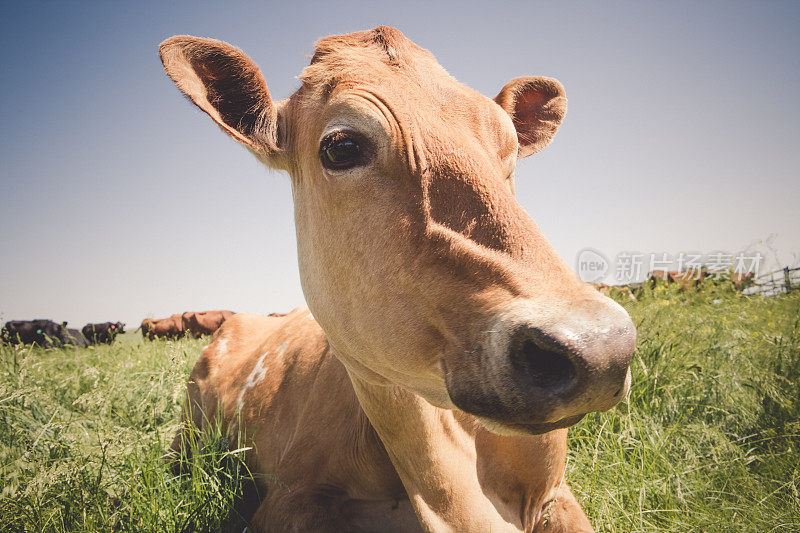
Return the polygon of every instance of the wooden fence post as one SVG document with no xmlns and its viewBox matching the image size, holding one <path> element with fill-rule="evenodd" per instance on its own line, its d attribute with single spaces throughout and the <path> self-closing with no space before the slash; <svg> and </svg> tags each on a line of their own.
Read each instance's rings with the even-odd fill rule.
<svg viewBox="0 0 800 533">
<path fill-rule="evenodd" d="M 788 294 L 791 290 L 791 281 L 789 267 L 787 266 L 783 268 L 784 272 L 784 278 L 785 290 Z"/>
</svg>

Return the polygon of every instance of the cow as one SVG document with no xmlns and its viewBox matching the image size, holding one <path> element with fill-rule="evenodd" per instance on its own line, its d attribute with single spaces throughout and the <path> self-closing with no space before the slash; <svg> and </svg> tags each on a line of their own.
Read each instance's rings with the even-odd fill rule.
<svg viewBox="0 0 800 533">
<path fill-rule="evenodd" d="M 81 329 L 83 335 L 88 340 L 90 344 L 101 344 L 99 343 L 109 344 L 113 343 L 119 333 L 120 334 L 125 333 L 124 328 L 125 324 L 121 322 L 114 323 L 108 322 L 103 323 L 87 324 Z"/>
<path fill-rule="evenodd" d="M 730 277 L 732 283 L 733 283 L 736 290 L 743 290 L 753 285 L 754 281 L 754 272 L 731 272 Z"/>
<path fill-rule="evenodd" d="M 204 335 L 211 335 L 220 327 L 225 320 L 234 314 L 232 311 L 222 310 L 224 311 L 183 312 L 182 319 L 185 331 L 193 337 L 198 338 Z"/>
<path fill-rule="evenodd" d="M 301 283 L 308 306 L 278 318 L 239 313 L 226 320 L 203 352 L 189 377 L 183 428 L 221 422 L 233 444 L 247 446 L 247 465 L 256 476 L 261 498 L 251 524 L 258 531 L 592 531 L 591 525 L 565 479 L 568 428 L 591 412 L 609 410 L 628 394 L 636 328 L 623 308 L 582 281 L 558 255 L 514 197 L 514 171 L 517 161 L 548 146 L 567 111 L 564 89 L 557 80 L 541 77 L 513 78 L 492 100 L 458 83 L 425 51 L 392 27 L 320 39 L 295 93 L 285 100 L 273 101 L 258 67 L 239 48 L 211 39 L 177 35 L 161 43 L 160 56 L 165 69 L 180 90 L 224 131 L 269 167 L 286 171 L 291 177 Z M 171 444 L 174 452 L 186 451 L 184 428 Z"/>
<path fill-rule="evenodd" d="M 694 270 L 667 271 L 663 270 L 653 270 L 648 277 L 648 282 L 651 287 L 655 287 L 660 281 L 669 285 L 677 285 L 682 292 L 692 288 L 696 288 L 708 275 L 707 270 Z"/>
<path fill-rule="evenodd" d="M 143 338 L 150 340 L 157 338 L 168 338 L 175 339 L 182 338 L 185 334 L 186 330 L 182 314 L 174 314 L 169 317 L 161 319 L 144 319 L 140 327 L 142 331 Z"/>
<path fill-rule="evenodd" d="M 2 331 L 2 338 L 5 343 L 12 344 L 35 344 L 46 348 L 66 344 L 71 344 L 72 339 L 67 330 L 67 322 L 57 323 L 48 319 L 37 319 L 33 320 L 18 320 L 6 322 Z"/>
<path fill-rule="evenodd" d="M 81 331 L 76 329 L 68 328 L 64 344 L 73 345 L 79 347 L 88 347 L 90 344 L 90 342 Z"/>
<path fill-rule="evenodd" d="M 154 338 L 150 336 L 150 331 L 152 326 L 156 321 L 156 319 L 146 318 L 142 320 L 140 326 L 136 329 L 141 330 L 143 339 L 152 340 Z"/>
</svg>

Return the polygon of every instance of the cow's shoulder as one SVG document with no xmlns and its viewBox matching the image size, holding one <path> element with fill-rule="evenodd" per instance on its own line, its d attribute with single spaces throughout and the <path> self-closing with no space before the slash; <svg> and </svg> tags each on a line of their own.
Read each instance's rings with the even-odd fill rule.
<svg viewBox="0 0 800 533">
<path fill-rule="evenodd" d="M 221 385 L 232 385 L 251 373 L 265 354 L 271 354 L 275 359 L 287 354 L 287 348 L 291 345 L 293 355 L 312 358 L 319 355 L 327 346 L 323 332 L 306 308 L 297 308 L 286 316 L 278 317 L 249 313 L 236 313 L 229 317 L 214 334 L 211 343 L 205 347 L 192 374 L 192 380 L 198 381 L 212 380 Z"/>
</svg>

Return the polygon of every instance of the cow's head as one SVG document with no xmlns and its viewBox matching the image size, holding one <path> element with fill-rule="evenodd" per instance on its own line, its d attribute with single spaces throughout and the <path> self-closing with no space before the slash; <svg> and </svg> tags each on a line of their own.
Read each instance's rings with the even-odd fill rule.
<svg viewBox="0 0 800 533">
<path fill-rule="evenodd" d="M 570 425 L 590 411 L 610 409 L 626 394 L 636 332 L 623 308 L 582 282 L 558 256 L 514 196 L 514 171 L 517 160 L 540 151 L 551 141 L 567 110 L 564 90 L 557 80 L 539 77 L 514 78 L 492 100 L 458 83 L 440 67 L 433 56 L 390 27 L 375 30 L 321 39 L 309 66 L 301 74 L 302 85 L 289 99 L 273 102 L 258 68 L 240 49 L 218 41 L 178 35 L 162 43 L 160 52 L 166 71 L 185 94 L 226 132 L 270 166 L 288 171 L 292 180 L 301 279 L 308 305 L 351 375 L 374 382 L 401 385 L 439 406 L 467 410 L 497 432 L 536 433 Z"/>
</svg>

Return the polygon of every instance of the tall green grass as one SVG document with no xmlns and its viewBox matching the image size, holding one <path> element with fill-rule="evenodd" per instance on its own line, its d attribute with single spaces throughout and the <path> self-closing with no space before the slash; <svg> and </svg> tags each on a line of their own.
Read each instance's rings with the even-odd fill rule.
<svg viewBox="0 0 800 533">
<path fill-rule="evenodd" d="M 725 288 L 711 288 L 681 293 L 668 286 L 642 290 L 636 302 L 619 297 L 639 327 L 639 341 L 632 367 L 634 382 L 629 398 L 612 411 L 590 415 L 571 430 L 567 478 L 598 531 L 620 532 L 641 531 L 800 531 L 800 293 L 768 299 L 742 297 Z M 187 439 L 192 452 L 180 474 L 172 473 L 163 456 L 177 428 L 186 379 L 204 341 L 192 340 L 144 342 L 129 333 L 112 346 L 54 349 L 0 347 L 0 531 L 241 531 L 246 524 L 237 513 L 237 502 L 244 497 L 250 476 L 242 462 L 244 450 L 230 450 L 219 426 Z"/>
<path fill-rule="evenodd" d="M 186 378 L 201 349 L 203 342 L 190 339 L 144 343 L 131 334 L 121 337 L 115 345 L 79 349 L 0 347 L 0 531 L 154 531 L 158 532 L 241 531 L 246 524 L 237 514 L 234 506 L 243 496 L 249 475 L 242 461 L 243 450 L 229 450 L 226 437 L 217 425 L 201 433 L 189 433 L 190 458 L 180 473 L 173 473 L 165 461 L 165 451 L 177 429 Z"/>
<path fill-rule="evenodd" d="M 619 299 L 628 309 L 639 330 L 639 340 L 632 366 L 633 386 L 628 400 L 610 412 L 590 415 L 571 431 L 568 479 L 599 532 L 694 531 L 800 531 L 800 323 L 800 294 L 766 299 L 744 297 L 725 290 L 681 293 L 661 287 L 641 293 L 637 303 Z"/>
</svg>

